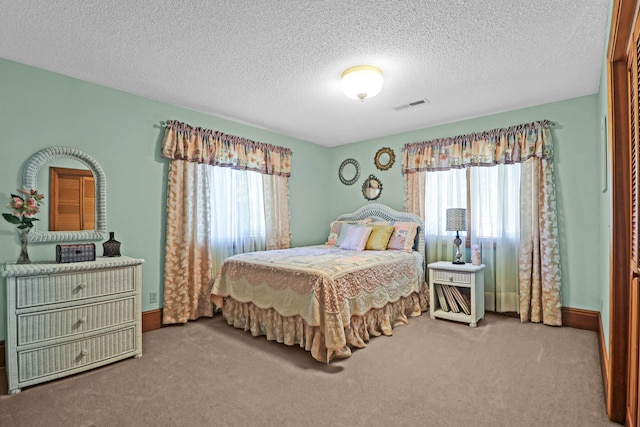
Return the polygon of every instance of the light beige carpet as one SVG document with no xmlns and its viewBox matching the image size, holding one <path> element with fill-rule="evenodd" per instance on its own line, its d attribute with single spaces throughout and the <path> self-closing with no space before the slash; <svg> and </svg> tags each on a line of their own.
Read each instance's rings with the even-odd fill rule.
<svg viewBox="0 0 640 427">
<path fill-rule="evenodd" d="M 129 359 L 88 372 L 27 388 L 15 396 L 6 396 L 6 379 L 2 371 L 0 405 L 0 426 L 322 426 L 333 425 L 356 426 L 596 426 L 615 425 L 606 418 L 596 332 L 521 323 L 516 319 L 490 314 L 474 329 L 463 324 L 431 319 L 425 315 L 411 319 L 409 325 L 396 328 L 393 336 L 373 338 L 366 349 L 354 351 L 353 357 L 326 365 L 318 363 L 304 350 L 275 343 L 228 326 L 221 316 L 157 330 L 143 335 L 143 358 Z"/>
</svg>

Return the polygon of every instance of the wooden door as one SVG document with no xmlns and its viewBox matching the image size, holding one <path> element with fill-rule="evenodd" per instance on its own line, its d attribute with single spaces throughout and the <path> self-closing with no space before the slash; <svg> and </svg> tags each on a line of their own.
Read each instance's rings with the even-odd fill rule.
<svg viewBox="0 0 640 427">
<path fill-rule="evenodd" d="M 93 230 L 95 226 L 95 183 L 91 170 L 72 169 L 66 168 L 50 167 L 50 186 L 49 231 L 70 231 Z"/>
<path fill-rule="evenodd" d="M 640 296 L 639 282 L 640 272 L 640 234 L 639 230 L 640 188 L 640 72 L 638 61 L 640 55 L 640 21 L 636 19 L 628 59 L 629 83 L 629 117 L 630 161 L 630 188 L 631 192 L 630 209 L 630 236 L 631 244 L 629 304 L 629 322 L 628 365 L 626 415 L 626 421 L 629 426 L 640 426 L 640 421 L 638 415 L 639 378 L 640 342 Z"/>
<path fill-rule="evenodd" d="M 610 256 L 610 277 L 609 334 L 608 357 L 603 343 L 603 373 L 606 396 L 607 412 L 612 421 L 638 427 L 638 375 L 640 332 L 640 295 L 639 284 L 640 250 L 639 238 L 640 158 L 638 58 L 638 12 L 640 0 L 613 0 L 612 18 L 607 57 L 609 140 L 609 151 L 611 155 L 611 189 L 609 199 L 611 203 Z"/>
</svg>

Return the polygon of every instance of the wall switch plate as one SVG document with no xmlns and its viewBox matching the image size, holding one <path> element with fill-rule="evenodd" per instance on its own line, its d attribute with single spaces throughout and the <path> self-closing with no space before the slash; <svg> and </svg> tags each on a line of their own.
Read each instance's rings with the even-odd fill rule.
<svg viewBox="0 0 640 427">
<path fill-rule="evenodd" d="M 158 301 L 158 293 L 156 292 L 152 292 L 148 295 L 150 295 L 150 303 L 157 303 Z"/>
</svg>

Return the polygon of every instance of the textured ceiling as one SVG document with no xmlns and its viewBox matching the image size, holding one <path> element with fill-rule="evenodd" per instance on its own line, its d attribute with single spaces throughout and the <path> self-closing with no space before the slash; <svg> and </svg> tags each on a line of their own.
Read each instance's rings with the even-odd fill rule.
<svg viewBox="0 0 640 427">
<path fill-rule="evenodd" d="M 604 50 L 609 0 L 384 0 L 324 0 L 320 1 L 240 0 L 84 0 L 0 0 L 0 57 L 135 94 L 260 127 L 325 146 L 335 146 L 474 117 L 590 94 L 598 93 Z M 339 86 L 342 70 L 358 64 L 374 64 L 383 70 L 385 81 L 381 94 L 363 102 L 344 97 Z M 429 102 L 417 107 L 402 108 L 422 98 Z"/>
</svg>

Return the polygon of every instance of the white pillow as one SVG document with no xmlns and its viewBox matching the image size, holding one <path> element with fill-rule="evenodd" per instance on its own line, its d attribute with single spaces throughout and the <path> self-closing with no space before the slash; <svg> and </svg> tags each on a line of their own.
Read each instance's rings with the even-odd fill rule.
<svg viewBox="0 0 640 427">
<path fill-rule="evenodd" d="M 335 246 L 340 247 L 342 243 L 346 237 L 350 228 L 358 226 L 356 224 L 344 223 L 341 227 L 339 235 L 336 243 Z"/>
<path fill-rule="evenodd" d="M 341 243 L 340 247 L 341 249 L 350 250 L 363 251 L 365 248 L 369 237 L 372 231 L 372 227 L 363 226 L 358 227 L 352 227 L 349 229 L 345 238 Z"/>
</svg>

